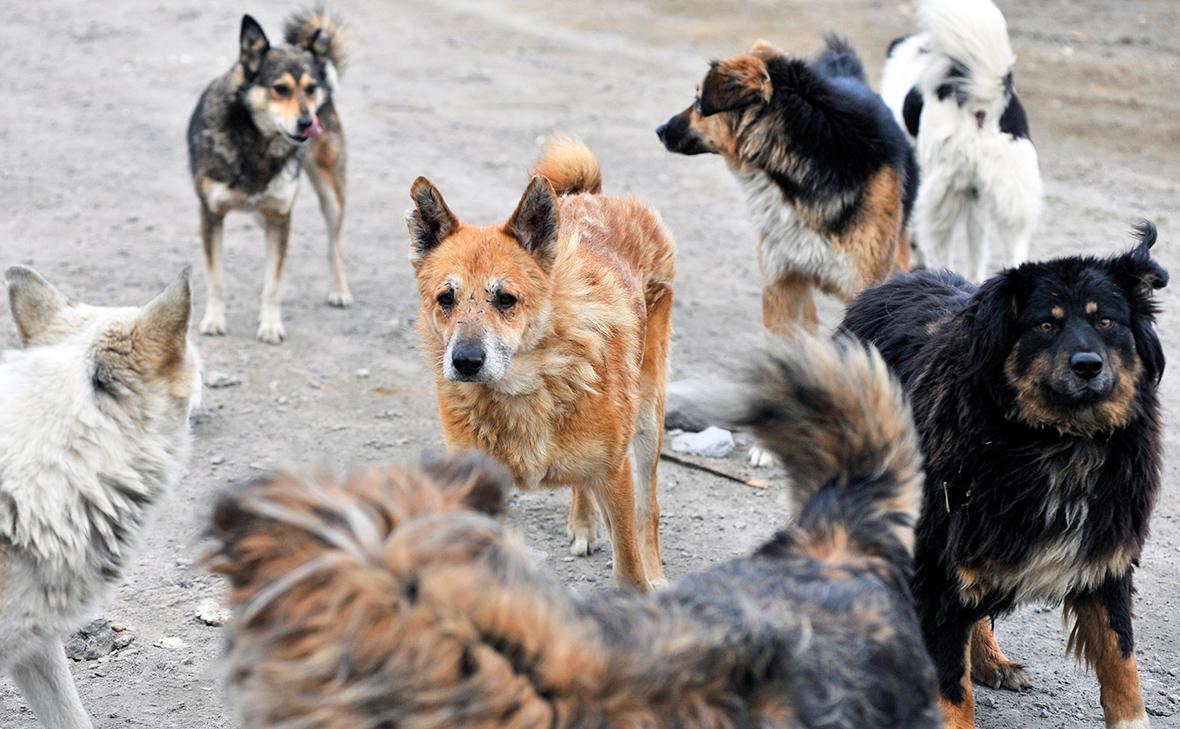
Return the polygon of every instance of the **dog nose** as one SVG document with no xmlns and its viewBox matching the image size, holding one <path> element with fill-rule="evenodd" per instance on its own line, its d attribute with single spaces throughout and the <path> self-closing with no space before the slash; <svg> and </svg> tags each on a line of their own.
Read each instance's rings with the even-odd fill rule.
<svg viewBox="0 0 1180 729">
<path fill-rule="evenodd" d="M 657 127 L 656 132 L 659 139 L 663 142 L 665 139 L 669 124 L 666 122 Z"/>
<path fill-rule="evenodd" d="M 452 361 L 455 368 L 459 373 L 465 376 L 472 376 L 479 372 L 485 359 L 484 350 L 477 345 L 473 346 L 469 345 L 459 345 L 454 351 L 452 357 Z"/>
<path fill-rule="evenodd" d="M 305 115 L 298 118 L 297 123 L 297 127 L 300 132 L 308 131 L 313 125 L 313 120 L 309 115 Z"/>
<path fill-rule="evenodd" d="M 1099 354 L 1092 352 L 1080 352 L 1073 355 L 1070 360 L 1070 365 L 1073 372 L 1080 377 L 1088 380 L 1095 377 L 1101 372 L 1103 365 L 1103 359 Z"/>
</svg>

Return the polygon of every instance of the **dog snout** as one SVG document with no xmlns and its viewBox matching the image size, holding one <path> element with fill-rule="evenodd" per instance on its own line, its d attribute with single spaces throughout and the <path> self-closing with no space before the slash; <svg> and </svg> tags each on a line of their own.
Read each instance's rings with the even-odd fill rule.
<svg viewBox="0 0 1180 729">
<path fill-rule="evenodd" d="M 656 128 L 656 133 L 661 142 L 667 144 L 666 137 L 668 131 L 669 125 L 667 121 Z"/>
<path fill-rule="evenodd" d="M 1086 351 L 1073 354 L 1070 360 L 1070 366 L 1072 371 L 1078 376 L 1086 380 L 1091 380 L 1099 375 L 1103 368 L 1103 360 L 1101 356 L 1094 352 Z"/>
<path fill-rule="evenodd" d="M 452 363 L 456 371 L 466 377 L 474 376 L 480 371 L 485 361 L 485 351 L 480 343 L 465 343 L 455 347 L 452 356 Z"/>
<path fill-rule="evenodd" d="M 301 115 L 297 120 L 297 128 L 299 132 L 306 132 L 313 126 L 314 122 L 313 118 L 309 115 Z"/>
</svg>

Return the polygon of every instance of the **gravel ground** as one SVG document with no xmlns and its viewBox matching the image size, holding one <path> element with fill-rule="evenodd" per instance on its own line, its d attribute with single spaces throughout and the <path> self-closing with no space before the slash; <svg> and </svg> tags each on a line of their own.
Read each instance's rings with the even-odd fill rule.
<svg viewBox="0 0 1180 729">
<path fill-rule="evenodd" d="M 441 444 L 432 391 L 412 330 L 417 306 L 402 218 L 412 178 L 427 173 L 463 219 L 494 222 L 510 214 L 541 136 L 556 129 L 581 134 L 601 158 L 608 192 L 633 193 L 662 211 L 680 246 L 672 372 L 677 379 L 725 371 L 731 356 L 762 342 L 753 233 L 735 184 L 719 159 L 669 156 L 652 133 L 658 123 L 687 104 L 708 59 L 743 50 L 758 36 L 809 54 L 828 28 L 849 34 L 875 75 L 889 40 L 910 27 L 910 4 L 865 1 L 716 3 L 697 0 L 580 3 L 533 0 L 453 0 L 423 3 L 367 1 L 339 4 L 351 25 L 354 59 L 337 100 L 350 141 L 350 194 L 344 241 L 356 306 L 346 312 L 328 308 L 323 226 L 310 190 L 297 203 L 286 302 L 288 343 L 272 348 L 252 339 L 262 276 L 262 236 L 248 216 L 231 217 L 225 234 L 231 335 L 200 341 L 208 370 L 230 386 L 209 389 L 195 423 L 197 442 L 188 477 L 160 514 L 103 615 L 122 630 L 85 641 L 74 669 L 83 699 L 99 727 L 140 726 L 215 729 L 236 725 L 223 694 L 216 605 L 224 587 L 200 569 L 201 536 L 211 499 L 223 487 L 275 464 L 312 461 L 335 467 L 411 460 Z M 221 0 L 184 5 L 133 0 L 103 5 L 62 0 L 11 7 L 0 29 L 0 89 L 5 97 L 0 131 L 0 264 L 27 263 L 82 300 L 108 304 L 144 302 L 188 262 L 199 262 L 196 204 L 186 172 L 184 127 L 200 90 L 234 61 L 240 6 Z M 1016 82 L 1029 109 L 1047 188 L 1047 207 L 1033 250 L 1036 256 L 1111 252 L 1127 246 L 1129 225 L 1145 215 L 1160 225 L 1159 259 L 1180 274 L 1180 103 L 1176 88 L 1180 5 L 1171 0 L 1023 0 L 1005 4 L 1019 61 Z M 1154 727 L 1180 727 L 1180 529 L 1178 393 L 1173 371 L 1163 381 L 1167 416 L 1165 487 L 1138 578 L 1137 640 L 1144 691 Z M 671 578 L 746 551 L 786 518 L 781 473 L 769 472 L 770 489 L 754 489 L 665 462 L 661 474 L 665 558 Z M 1101 727 L 1096 680 L 1066 658 L 1059 610 L 1025 609 L 1000 624 L 1000 638 L 1014 658 L 1028 662 L 1037 686 L 1023 695 L 979 689 L 979 727 Z M 576 590 L 594 590 L 610 583 L 609 555 L 604 549 L 583 560 L 564 556 L 565 491 L 517 496 L 511 518 Z M 37 724 L 7 678 L 0 678 L 0 728 L 29 729 Z M 1180 362 L 1180 300 L 1166 289 L 1160 328 L 1170 358 Z M 288 6 L 260 0 L 249 8 L 275 38 Z M 720 465 L 741 473 L 746 439 L 739 433 L 737 451 Z M 3 323 L 0 346 L 15 344 L 14 328 Z M 829 303 L 822 316 L 832 326 L 840 313 Z"/>
</svg>

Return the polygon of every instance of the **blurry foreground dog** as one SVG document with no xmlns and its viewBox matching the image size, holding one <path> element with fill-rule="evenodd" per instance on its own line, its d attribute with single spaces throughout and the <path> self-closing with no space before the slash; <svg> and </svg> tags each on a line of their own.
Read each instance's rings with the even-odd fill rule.
<svg viewBox="0 0 1180 729">
<path fill-rule="evenodd" d="M 305 169 L 318 198 L 328 231 L 328 254 L 332 278 L 329 305 L 344 307 L 351 303 L 339 241 L 345 205 L 345 139 L 332 98 L 338 75 L 348 60 L 342 28 L 323 10 L 299 14 L 288 21 L 285 31 L 286 45 L 272 47 L 259 24 L 248 14 L 241 21 L 239 62 L 204 90 L 188 124 L 189 163 L 200 206 L 200 224 L 207 280 L 207 303 L 200 329 L 203 334 L 218 335 L 227 332 L 221 254 L 224 217 L 232 210 L 254 211 L 265 228 L 267 259 L 257 338 L 263 342 L 278 343 L 286 337 L 281 314 L 281 285 L 290 231 L 292 207 L 298 191 L 300 171 Z"/>
<path fill-rule="evenodd" d="M 24 350 L 0 352 L 0 639 L 0 670 L 9 670 L 35 714 L 47 729 L 85 729 L 92 725 L 77 696 L 62 644 L 62 637 L 76 628 L 119 576 L 153 506 L 178 479 L 187 458 L 190 439 L 188 417 L 200 393 L 199 357 L 187 339 L 191 307 L 188 271 L 143 309 L 92 307 L 69 300 L 29 268 L 13 267 L 6 274 L 12 311 Z"/>
<path fill-rule="evenodd" d="M 866 83 L 863 67 L 853 48 L 843 39 L 830 34 L 823 51 L 811 61 L 790 57 L 762 40 L 749 53 L 714 63 L 698 87 L 694 104 L 659 127 L 656 132 L 669 151 L 690 155 L 706 153 L 721 154 L 743 187 L 759 232 L 758 255 L 764 279 L 762 301 L 764 326 L 777 334 L 788 335 L 801 324 L 814 332 L 818 324 L 813 288 L 849 302 L 859 291 L 909 267 L 908 217 L 919 181 L 913 151 L 883 102 Z"/>
<path fill-rule="evenodd" d="M 1036 150 L 1031 141 L 1027 116 L 1013 85 L 1013 55 L 1003 14 L 990 0 L 923 0 L 918 10 L 921 33 L 894 41 L 882 74 L 882 95 L 899 121 L 916 140 L 922 178 L 915 209 L 915 238 L 927 267 L 947 267 L 952 236 L 965 226 L 968 243 L 968 277 L 978 284 L 985 276 L 993 238 L 1007 246 L 1007 262 L 1015 266 L 1027 260 L 1032 235 L 1041 211 L 1043 193 Z"/>
<path fill-rule="evenodd" d="M 563 138 L 550 141 L 515 212 L 504 225 L 481 227 L 461 224 L 432 183 L 420 177 L 410 190 L 415 207 L 408 216 L 412 261 L 420 293 L 419 327 L 427 360 L 435 374 L 442 426 L 449 448 L 484 450 L 508 466 L 520 488 L 574 486 L 569 522 L 575 555 L 591 552 L 598 505 L 613 540 L 615 576 L 620 582 L 644 587 L 664 581 L 658 536 L 657 469 L 662 440 L 675 244 L 656 212 L 633 198 L 602 196 L 599 162 L 583 144 Z"/>
<path fill-rule="evenodd" d="M 503 511 L 512 478 L 481 457 L 460 456 L 428 468 L 363 473 L 339 482 L 325 475 L 275 474 L 222 497 L 214 511 L 212 567 L 229 578 L 235 619 L 231 626 L 230 675 L 246 728 L 394 726 L 405 729 L 747 727 L 860 729 L 941 727 L 933 672 L 920 638 L 909 591 L 914 522 L 921 498 L 922 475 L 918 444 L 900 389 L 877 354 L 849 341 L 837 346 L 809 339 L 767 363 L 744 396 L 741 415 L 784 461 L 794 480 L 795 522 L 752 554 L 696 574 L 654 594 L 613 590 L 579 597 L 526 555 L 520 538 L 495 518 Z"/>
<path fill-rule="evenodd" d="M 1148 726 L 1137 672 L 1132 629 L 1132 576 L 1145 540 L 1161 474 L 1161 428 L 1157 390 L 1164 366 L 1163 352 L 1153 327 L 1156 308 L 1151 293 L 1166 284 L 1169 275 L 1149 256 L 1157 231 L 1144 223 L 1135 250 L 1109 259 L 1074 257 L 1024 265 L 1003 272 L 977 289 L 949 271 L 901 276 L 862 295 L 847 314 L 843 327 L 877 346 L 908 388 L 926 460 L 927 487 L 918 536 L 914 590 L 925 637 L 938 669 L 942 696 L 952 729 L 973 726 L 971 676 L 992 686 L 1019 689 L 1029 684 L 1027 672 L 1004 656 L 991 633 L 990 620 L 1029 602 L 1061 604 L 1074 623 L 1068 645 L 1097 671 L 1107 725 L 1121 729 L 1142 729 Z"/>
</svg>

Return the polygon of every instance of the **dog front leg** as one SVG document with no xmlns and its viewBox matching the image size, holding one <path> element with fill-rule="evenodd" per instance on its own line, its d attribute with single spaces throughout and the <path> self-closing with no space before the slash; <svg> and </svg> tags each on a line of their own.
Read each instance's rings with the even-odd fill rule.
<svg viewBox="0 0 1180 729">
<path fill-rule="evenodd" d="M 923 616 L 922 628 L 927 647 L 935 664 L 940 691 L 939 706 L 946 716 L 946 729 L 974 729 L 974 700 L 970 672 L 970 639 L 974 619 L 963 612 L 947 607 L 946 611 L 954 614 L 939 623 L 931 617 Z"/>
<path fill-rule="evenodd" d="M 73 678 L 70 673 L 61 639 L 54 638 L 44 642 L 31 654 L 17 663 L 11 671 L 15 682 L 42 725 L 56 729 L 94 729 L 91 721 L 82 705 Z"/>
<path fill-rule="evenodd" d="M 200 213 L 200 228 L 206 275 L 206 310 L 199 327 L 201 333 L 207 335 L 224 335 L 227 330 L 224 290 L 222 280 L 222 246 L 224 214 L 220 214 L 210 210 L 202 201 Z"/>
<path fill-rule="evenodd" d="M 272 344 L 279 344 L 284 340 L 285 336 L 281 310 L 281 285 L 288 245 L 291 219 L 289 213 L 283 214 L 265 211 L 264 216 L 267 253 L 266 269 L 261 304 L 257 337 L 260 341 Z"/>
<path fill-rule="evenodd" d="M 1065 606 L 1066 617 L 1072 615 L 1075 622 L 1069 638 L 1069 648 L 1094 668 L 1100 685 L 1100 699 L 1107 727 L 1114 729 L 1146 729 L 1150 726 L 1140 687 L 1131 621 L 1132 603 L 1132 576 L 1128 573 L 1122 577 L 1111 579 L 1095 592 L 1067 599 Z"/>
<path fill-rule="evenodd" d="M 605 518 L 612 541 L 613 557 L 613 572 L 617 583 L 622 586 L 635 586 L 647 591 L 650 586 L 642 563 L 637 532 L 636 505 L 630 459 L 625 457 L 617 470 L 605 482 L 593 485 L 594 494 L 601 512 Z"/>
<path fill-rule="evenodd" d="M 592 495 L 585 486 L 575 485 L 571 489 L 571 503 L 568 518 L 568 532 L 570 539 L 570 553 L 574 556 L 589 556 L 594 550 L 597 537 L 598 514 Z"/>
<path fill-rule="evenodd" d="M 818 316 L 812 290 L 812 280 L 806 276 L 788 273 L 780 276 L 765 285 L 762 292 L 762 310 L 764 327 L 773 334 L 785 339 L 795 334 L 800 326 L 813 333 L 818 329 Z"/>
</svg>

